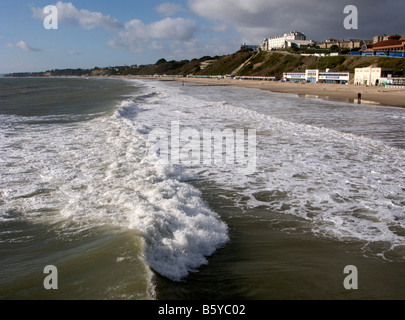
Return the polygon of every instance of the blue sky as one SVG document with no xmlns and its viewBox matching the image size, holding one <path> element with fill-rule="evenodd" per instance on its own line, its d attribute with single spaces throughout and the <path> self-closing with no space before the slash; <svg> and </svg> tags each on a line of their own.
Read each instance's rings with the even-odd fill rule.
<svg viewBox="0 0 405 320">
<path fill-rule="evenodd" d="M 27 1 L 4 0 L 0 1 L 0 73 L 27 71 L 41 71 L 58 68 L 88 68 L 121 65 L 154 63 L 162 57 L 171 60 L 188 59 L 232 53 L 238 50 L 242 42 L 257 44 L 266 37 L 283 34 L 293 30 L 303 31 L 309 39 L 322 40 L 332 37 L 339 38 L 357 38 L 370 39 L 374 34 L 391 33 L 405 34 L 402 16 L 405 8 L 403 0 L 388 0 L 383 2 L 370 0 L 335 1 L 323 0 L 184 0 L 177 1 L 145 0 L 91 0 L 71 1 L 31 0 Z M 343 9 L 346 4 L 358 5 L 359 13 L 359 30 L 345 30 L 343 26 Z M 46 30 L 43 25 L 44 14 L 42 9 L 48 5 L 55 5 L 58 9 L 58 30 Z"/>
</svg>

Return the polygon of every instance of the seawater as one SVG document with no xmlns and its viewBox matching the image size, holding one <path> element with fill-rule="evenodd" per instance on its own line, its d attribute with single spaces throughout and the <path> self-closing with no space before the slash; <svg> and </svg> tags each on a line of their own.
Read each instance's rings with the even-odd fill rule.
<svg viewBox="0 0 405 320">
<path fill-rule="evenodd" d="M 405 294 L 405 192 L 405 109 L 380 106 L 368 106 L 319 100 L 252 89 L 195 85 L 176 82 L 100 79 L 0 79 L 1 192 L 0 197 L 0 298 L 5 299 L 261 299 L 334 299 L 403 298 Z M 180 123 L 181 129 L 192 128 L 199 131 L 210 129 L 255 129 L 257 133 L 256 170 L 250 175 L 238 174 L 238 164 L 214 165 L 199 164 L 187 165 L 162 163 L 150 155 L 148 133 L 157 128 L 170 132 L 172 121 Z M 43 267 L 54 264 L 59 270 L 59 289 L 48 291 L 43 288 Z M 359 290 L 346 290 L 343 285 L 345 265 L 356 265 L 359 273 Z"/>
</svg>

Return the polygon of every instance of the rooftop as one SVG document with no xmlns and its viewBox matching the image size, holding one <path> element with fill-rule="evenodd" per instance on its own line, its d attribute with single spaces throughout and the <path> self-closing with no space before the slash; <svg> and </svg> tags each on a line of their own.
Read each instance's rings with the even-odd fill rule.
<svg viewBox="0 0 405 320">
<path fill-rule="evenodd" d="M 372 47 L 374 49 L 380 48 L 384 48 L 397 47 L 404 46 L 404 44 L 403 44 L 405 40 L 397 40 L 389 39 L 391 40 L 387 40 L 375 43 Z"/>
</svg>

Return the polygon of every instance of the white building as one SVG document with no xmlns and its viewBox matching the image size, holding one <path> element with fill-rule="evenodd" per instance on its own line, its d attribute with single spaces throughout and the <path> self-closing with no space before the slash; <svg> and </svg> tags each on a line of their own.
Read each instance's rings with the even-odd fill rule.
<svg viewBox="0 0 405 320">
<path fill-rule="evenodd" d="M 306 47 L 315 46 L 315 42 L 312 40 L 286 40 L 285 43 L 285 48 L 298 48 Z"/>
<path fill-rule="evenodd" d="M 354 84 L 359 85 L 379 85 L 381 82 L 381 78 L 386 77 L 390 74 L 392 74 L 392 69 L 385 69 L 378 67 L 372 65 L 372 66 L 367 67 L 363 68 L 355 68 Z"/>
<path fill-rule="evenodd" d="M 326 83 L 347 84 L 350 80 L 350 72 L 335 72 L 329 69 L 325 70 L 311 69 L 307 69 L 306 72 L 291 72 L 283 74 L 283 80 L 285 81 L 297 83 L 298 82 Z"/>
<path fill-rule="evenodd" d="M 405 87 L 405 78 L 401 77 L 395 77 L 389 76 L 391 77 L 384 77 L 380 78 L 380 85 L 383 85 L 390 88 L 401 88 L 401 89 Z"/>
<path fill-rule="evenodd" d="M 270 37 L 270 38 L 264 40 L 265 44 L 262 43 L 263 50 L 283 49 L 286 48 L 286 42 L 289 41 L 302 40 L 306 40 L 306 36 L 302 33 L 297 31 L 293 31 L 288 34 L 284 34 L 283 36 L 274 37 Z"/>
<path fill-rule="evenodd" d="M 336 72 L 331 70 L 327 70 L 325 71 L 321 71 L 319 72 L 318 81 L 316 82 L 325 83 L 346 84 L 348 84 L 350 80 L 350 72 Z"/>
<path fill-rule="evenodd" d="M 268 46 L 268 39 L 266 39 L 268 38 L 264 39 L 261 43 L 259 47 L 261 51 L 269 51 Z"/>
<path fill-rule="evenodd" d="M 283 81 L 296 83 L 299 82 L 307 82 L 306 77 L 306 73 L 296 72 L 289 72 L 287 73 L 283 73 Z"/>
</svg>

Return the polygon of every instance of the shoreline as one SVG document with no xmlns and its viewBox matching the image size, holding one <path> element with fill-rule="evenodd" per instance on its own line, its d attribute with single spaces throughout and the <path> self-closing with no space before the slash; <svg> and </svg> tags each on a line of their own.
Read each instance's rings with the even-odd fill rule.
<svg viewBox="0 0 405 320">
<path fill-rule="evenodd" d="M 193 78 L 170 76 L 163 77 L 141 76 L 91 76 L 87 77 L 77 76 L 63 76 L 59 77 L 42 77 L 45 78 L 75 78 L 79 79 L 90 78 L 109 79 L 113 78 L 118 79 L 137 79 L 144 80 L 173 81 L 211 86 L 231 86 L 266 90 L 277 93 L 295 94 L 300 97 L 317 99 L 363 105 L 371 105 L 387 107 L 394 107 L 405 108 L 405 88 L 388 88 L 381 86 L 373 86 L 333 84 L 315 83 L 295 83 L 274 81 L 252 80 L 239 80 L 223 78 Z M 361 100 L 357 99 L 360 92 Z"/>
<path fill-rule="evenodd" d="M 231 86 L 267 90 L 273 92 L 282 93 L 295 94 L 301 97 L 321 99 L 323 100 L 343 102 L 364 105 L 374 105 L 405 108 L 405 89 L 379 87 L 373 86 L 369 87 L 365 86 L 345 85 L 340 84 L 300 83 L 277 82 L 269 81 L 247 80 L 222 79 L 186 78 L 174 78 L 169 77 L 165 78 L 156 78 L 163 81 L 174 81 L 188 83 L 195 83 L 204 85 L 221 86 Z M 359 92 L 361 95 L 361 100 L 357 100 Z"/>
</svg>

